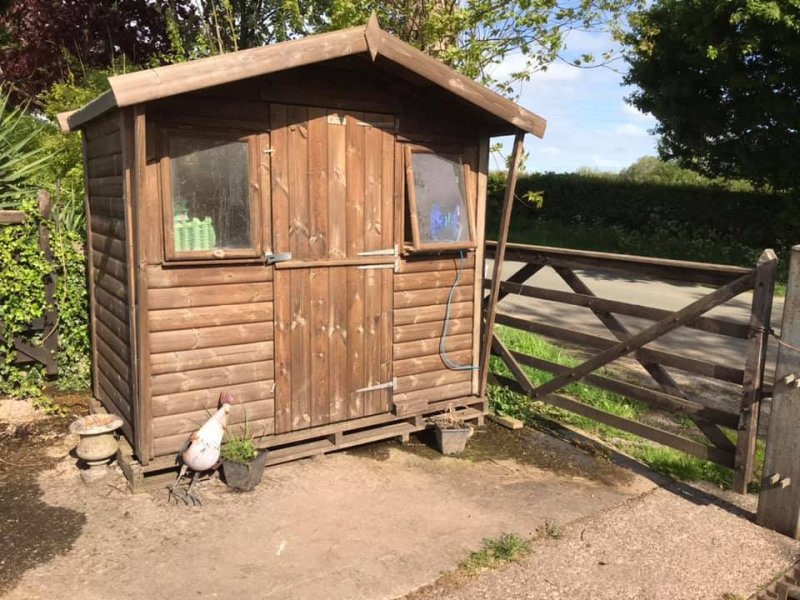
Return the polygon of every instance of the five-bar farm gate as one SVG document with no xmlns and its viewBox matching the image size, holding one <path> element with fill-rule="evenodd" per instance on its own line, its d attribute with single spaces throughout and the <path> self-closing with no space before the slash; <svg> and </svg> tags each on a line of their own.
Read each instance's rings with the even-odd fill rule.
<svg viewBox="0 0 800 600">
<path fill-rule="evenodd" d="M 490 381 L 554 406 L 734 469 L 734 488 L 743 494 L 753 477 L 758 419 L 764 391 L 764 375 L 777 256 L 767 249 L 753 268 L 748 268 L 543 247 L 507 244 L 504 257 L 518 268 L 511 276 L 496 281 L 496 301 L 489 305 L 490 316 L 497 324 L 543 336 L 594 353 L 579 365 L 568 367 L 507 348 L 494 330 L 490 349 L 508 368 L 513 377 L 491 375 Z M 687 284 L 700 284 L 716 288 L 677 311 L 597 297 L 581 275 L 582 270 Z M 560 393 L 567 385 L 578 381 L 639 401 L 652 407 L 687 416 L 702 433 L 706 443 L 655 426 L 620 417 Z M 579 327 L 564 327 L 523 315 L 496 303 L 510 294 L 589 309 L 611 334 L 607 338 L 581 331 Z M 649 345 L 680 327 L 746 341 L 746 355 L 742 364 L 726 364 L 712 357 L 696 358 L 671 345 L 654 348 Z M 738 409 L 713 407 L 695 392 L 679 384 L 667 368 L 740 386 L 741 394 Z M 626 355 L 634 358 L 654 383 L 649 387 L 596 372 Z M 748 324 L 703 315 L 749 290 L 754 293 Z M 527 284 L 529 278 L 545 267 L 552 268 L 571 291 L 561 291 Z M 533 384 L 525 369 L 532 368 L 553 374 L 552 379 L 538 386 Z M 633 332 L 618 316 L 633 317 L 651 322 L 643 328 Z M 488 244 L 487 257 L 498 255 L 498 244 Z M 492 280 L 486 279 L 485 285 L 492 288 Z"/>
</svg>

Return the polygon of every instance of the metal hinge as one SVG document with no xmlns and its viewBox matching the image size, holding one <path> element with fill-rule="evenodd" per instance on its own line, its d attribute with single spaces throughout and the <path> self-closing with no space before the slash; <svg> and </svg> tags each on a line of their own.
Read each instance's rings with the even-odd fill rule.
<svg viewBox="0 0 800 600">
<path fill-rule="evenodd" d="M 394 389 L 396 383 L 396 379 L 391 380 L 391 381 L 384 383 L 366 387 L 355 390 L 355 393 L 361 393 L 365 392 L 376 391 L 386 389 Z"/>
<path fill-rule="evenodd" d="M 268 252 L 265 256 L 267 264 L 270 265 L 280 262 L 288 261 L 292 259 L 292 252 L 280 252 L 276 253 Z"/>
</svg>

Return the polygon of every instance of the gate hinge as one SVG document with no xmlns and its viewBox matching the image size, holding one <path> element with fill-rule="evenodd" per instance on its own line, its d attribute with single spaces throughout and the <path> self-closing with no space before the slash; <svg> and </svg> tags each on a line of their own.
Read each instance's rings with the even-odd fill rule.
<svg viewBox="0 0 800 600">
<path fill-rule="evenodd" d="M 376 391 L 386 389 L 394 389 L 396 383 L 396 379 L 392 379 L 391 381 L 384 383 L 357 389 L 354 393 L 361 393 L 365 392 Z"/>
</svg>

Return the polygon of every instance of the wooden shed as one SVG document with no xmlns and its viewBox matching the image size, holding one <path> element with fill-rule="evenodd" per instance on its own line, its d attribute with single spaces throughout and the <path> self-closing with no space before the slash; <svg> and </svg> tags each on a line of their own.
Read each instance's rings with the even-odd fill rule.
<svg viewBox="0 0 800 600">
<path fill-rule="evenodd" d="M 486 412 L 479 370 L 486 186 L 490 136 L 515 134 L 519 152 L 524 133 L 543 134 L 545 121 L 381 30 L 374 16 L 369 25 L 110 78 L 110 90 L 79 110 L 60 116 L 63 129 L 83 131 L 89 234 L 94 395 L 107 410 L 120 415 L 138 468 L 147 472 L 173 465 L 176 451 L 213 410 L 223 389 L 235 395 L 234 424 L 246 421 L 276 462 L 408 433 L 424 426 L 423 418 L 454 402 L 474 418 Z"/>
</svg>

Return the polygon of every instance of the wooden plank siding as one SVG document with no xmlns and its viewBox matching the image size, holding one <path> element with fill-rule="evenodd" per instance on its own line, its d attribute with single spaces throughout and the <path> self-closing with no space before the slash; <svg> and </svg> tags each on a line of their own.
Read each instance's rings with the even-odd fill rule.
<svg viewBox="0 0 800 600">
<path fill-rule="evenodd" d="M 259 423 L 257 435 L 274 432 L 274 305 L 272 299 L 273 269 L 265 266 L 240 265 L 236 266 L 218 265 L 197 267 L 148 267 L 148 322 L 150 346 L 150 385 L 152 421 L 153 451 L 156 456 L 175 451 L 180 447 L 179 437 L 199 427 L 216 408 L 221 391 L 232 393 L 235 403 L 230 424 Z"/>
<path fill-rule="evenodd" d="M 123 195 L 123 142 L 118 111 L 113 111 L 87 125 L 83 130 L 86 167 L 86 181 L 91 262 L 91 296 L 93 351 L 93 388 L 95 396 L 107 410 L 123 418 L 123 433 L 133 443 L 135 378 L 130 348 L 131 336 L 127 250 L 128 246 Z"/>
<path fill-rule="evenodd" d="M 460 266 L 460 257 L 450 258 L 416 258 L 401 261 L 395 277 L 393 342 L 393 366 L 396 383 L 393 398 L 397 414 L 403 415 L 423 408 L 433 402 L 470 395 L 472 391 L 472 369 L 455 370 L 446 364 L 440 352 L 448 296 Z M 474 293 L 474 253 L 470 252 L 465 258 L 462 276 L 453 294 L 445 348 L 451 362 L 460 365 L 472 365 L 476 343 L 473 325 L 475 316 Z"/>
</svg>

